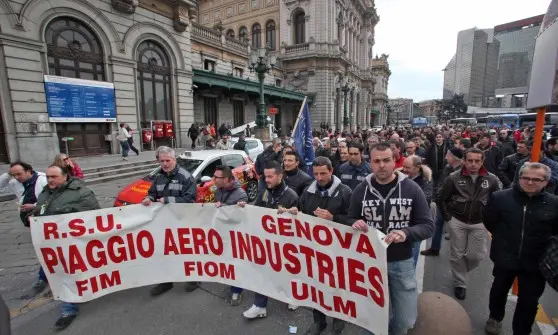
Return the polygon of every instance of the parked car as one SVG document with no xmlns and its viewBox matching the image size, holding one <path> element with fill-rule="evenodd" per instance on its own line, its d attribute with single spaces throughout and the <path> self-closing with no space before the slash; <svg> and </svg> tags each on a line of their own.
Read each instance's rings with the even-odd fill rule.
<svg viewBox="0 0 558 335">
<path fill-rule="evenodd" d="M 250 158 L 253 162 L 255 162 L 258 155 L 262 153 L 265 149 L 264 144 L 259 139 L 255 138 L 246 138 L 246 150 Z M 234 146 L 238 141 L 238 137 L 233 137 L 229 140 L 233 145 Z"/>
<path fill-rule="evenodd" d="M 221 165 L 230 166 L 233 170 L 233 174 L 237 180 L 241 183 L 243 188 L 247 192 L 249 202 L 256 200 L 258 189 L 258 177 L 254 163 L 244 151 L 236 150 L 222 151 L 224 150 L 201 150 L 199 151 L 187 151 L 177 157 L 177 164 L 191 173 L 197 184 L 197 195 L 196 202 L 200 203 L 213 202 L 216 188 L 214 184 L 213 175 L 217 166 Z M 120 191 L 115 200 L 114 205 L 116 207 L 132 204 L 138 204 L 145 198 L 152 183 L 153 178 L 161 169 L 156 167 L 149 175 L 130 184 Z"/>
</svg>

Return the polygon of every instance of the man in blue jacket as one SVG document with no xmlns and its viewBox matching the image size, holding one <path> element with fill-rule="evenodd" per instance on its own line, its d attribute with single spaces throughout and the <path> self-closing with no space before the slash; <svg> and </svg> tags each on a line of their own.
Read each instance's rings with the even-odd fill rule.
<svg viewBox="0 0 558 335">
<path fill-rule="evenodd" d="M 364 149 L 362 144 L 355 142 L 351 142 L 348 147 L 349 155 L 349 161 L 341 165 L 337 174 L 343 184 L 347 185 L 353 191 L 371 172 L 369 164 L 364 161 L 362 153 Z"/>
<path fill-rule="evenodd" d="M 391 307 L 389 333 L 396 335 L 406 334 L 409 329 L 413 328 L 418 315 L 418 294 L 413 256 L 413 243 L 430 238 L 434 231 L 434 225 L 430 209 L 423 191 L 418 185 L 402 173 L 395 171 L 395 156 L 390 146 L 385 144 L 378 144 L 371 151 L 371 168 L 373 172 L 360 183 L 353 192 L 347 222 L 360 231 L 367 232 L 369 227 L 377 229 L 386 234 L 385 241 L 392 244 L 387 248 L 387 263 L 390 301 Z"/>
</svg>

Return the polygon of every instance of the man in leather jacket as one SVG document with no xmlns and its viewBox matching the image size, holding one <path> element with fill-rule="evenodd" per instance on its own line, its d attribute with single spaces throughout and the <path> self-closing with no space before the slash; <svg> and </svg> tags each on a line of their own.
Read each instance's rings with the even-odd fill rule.
<svg viewBox="0 0 558 335">
<path fill-rule="evenodd" d="M 493 192 L 501 189 L 501 183 L 495 175 L 487 171 L 483 166 L 484 156 L 483 151 L 477 148 L 472 148 L 466 151 L 464 166 L 451 174 L 446 179 L 440 191 L 439 200 L 440 210 L 444 220 L 448 222 L 451 236 L 450 245 L 451 252 L 450 259 L 454 289 L 454 293 L 457 299 L 464 300 L 466 296 L 467 280 L 468 273 L 476 268 L 484 258 L 487 251 L 487 233 L 483 223 L 483 211 L 489 196 Z"/>
</svg>

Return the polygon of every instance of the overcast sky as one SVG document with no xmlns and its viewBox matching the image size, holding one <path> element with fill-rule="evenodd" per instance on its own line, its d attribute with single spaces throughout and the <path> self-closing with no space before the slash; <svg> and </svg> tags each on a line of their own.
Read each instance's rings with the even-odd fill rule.
<svg viewBox="0 0 558 335">
<path fill-rule="evenodd" d="M 409 0 L 374 0 L 381 20 L 376 27 L 376 41 L 373 51 L 375 55 L 384 53 L 389 54 L 389 61 L 392 74 L 389 81 L 388 94 L 390 98 L 403 97 L 418 101 L 442 97 L 443 75 L 442 71 L 455 53 L 458 32 L 472 27 L 487 28 L 545 13 L 551 1 L 546 0 Z"/>
</svg>

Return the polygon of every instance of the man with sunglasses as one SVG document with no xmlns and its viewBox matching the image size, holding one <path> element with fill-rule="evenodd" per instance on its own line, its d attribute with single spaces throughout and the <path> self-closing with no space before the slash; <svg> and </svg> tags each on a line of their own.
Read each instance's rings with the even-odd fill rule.
<svg viewBox="0 0 558 335">
<path fill-rule="evenodd" d="M 519 168 L 519 182 L 509 189 L 491 194 L 485 210 L 483 220 L 486 227 L 492 234 L 490 257 L 494 264 L 493 274 L 494 278 L 490 293 L 489 304 L 490 315 L 485 327 L 487 334 L 500 334 L 509 290 L 517 276 L 519 282 L 518 300 L 513 319 L 513 334 L 518 335 L 530 334 L 537 312 L 539 299 L 544 292 L 546 281 L 539 269 L 539 262 L 544 254 L 550 238 L 558 234 L 558 197 L 544 191 L 551 177 L 551 171 L 549 167 L 541 163 L 527 162 Z"/>
</svg>

